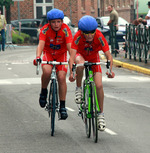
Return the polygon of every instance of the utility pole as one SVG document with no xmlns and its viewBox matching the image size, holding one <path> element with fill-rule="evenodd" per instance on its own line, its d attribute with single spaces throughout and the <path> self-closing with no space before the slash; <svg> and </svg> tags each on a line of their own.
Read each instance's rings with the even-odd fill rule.
<svg viewBox="0 0 150 153">
<path fill-rule="evenodd" d="M 137 14 L 137 20 L 138 18 L 138 4 L 139 6 L 138 0 L 137 0 L 136 4 Z"/>
<path fill-rule="evenodd" d="M 98 17 L 100 17 L 100 0 L 97 1 L 98 11 Z"/>
<path fill-rule="evenodd" d="M 72 24 L 72 6 L 71 8 L 72 5 L 71 0 L 69 0 L 70 12 L 70 18 Z"/>
</svg>

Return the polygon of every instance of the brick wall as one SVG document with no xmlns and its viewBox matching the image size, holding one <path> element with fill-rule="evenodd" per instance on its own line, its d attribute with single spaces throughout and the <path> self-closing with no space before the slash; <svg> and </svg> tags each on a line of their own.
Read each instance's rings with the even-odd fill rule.
<svg viewBox="0 0 150 153">
<path fill-rule="evenodd" d="M 34 0 L 26 0 L 19 2 L 20 4 L 20 19 L 30 19 L 34 18 L 33 2 L 33 1 Z M 14 5 L 11 6 L 11 20 L 17 20 L 18 18 L 18 1 L 17 3 L 15 0 Z"/>
<path fill-rule="evenodd" d="M 94 17 L 97 17 L 98 13 L 97 2 L 97 0 L 54 0 L 54 8 L 57 8 L 63 10 L 65 15 L 66 15 L 72 20 L 72 24 L 74 24 L 77 26 L 78 21 L 82 16 L 86 15 L 90 15 Z M 107 0 L 105 1 L 101 0 L 100 8 L 101 16 L 109 16 L 109 12 L 107 11 L 107 7 L 109 4 L 113 4 L 116 10 L 118 11 L 119 15 L 120 16 L 127 20 L 129 22 L 130 22 L 132 18 L 130 14 L 131 14 L 131 10 L 130 5 L 135 2 L 132 2 L 135 0 L 125 0 L 124 2 L 121 0 L 120 1 L 118 6 L 118 0 Z M 20 19 L 30 18 L 34 18 L 34 0 L 25 0 L 22 2 L 20 2 Z M 18 9 L 17 2 L 14 2 L 14 5 L 11 6 L 11 20 L 19 19 L 18 18 Z M 71 2 L 71 6 L 70 4 Z"/>
<path fill-rule="evenodd" d="M 75 24 L 77 27 L 77 24 L 80 18 L 85 15 L 92 15 L 90 16 L 96 17 L 97 15 L 97 0 L 85 0 L 81 2 L 81 0 L 55 0 L 54 3 L 55 8 L 57 8 L 63 10 L 65 15 L 67 15 L 71 20 L 72 18 L 72 24 Z M 71 1 L 71 7 L 70 5 L 69 1 L 70 3 Z M 82 6 L 84 3 L 84 7 Z"/>
<path fill-rule="evenodd" d="M 129 22 L 131 22 L 133 18 L 133 16 L 131 16 L 131 5 L 134 5 L 134 0 L 125 0 L 124 2 L 121 0 L 120 0 L 118 4 L 118 0 L 108 0 L 104 2 L 104 16 L 109 16 L 109 12 L 107 10 L 107 6 L 110 4 L 112 4 L 116 10 L 118 12 L 119 16 L 123 18 Z"/>
<path fill-rule="evenodd" d="M 63 11 L 66 16 L 67 16 L 71 19 L 73 24 L 75 24 L 75 23 L 77 19 L 77 9 L 78 11 L 77 5 L 77 1 L 75 0 L 70 0 L 72 1 L 68 0 L 55 0 L 54 3 L 54 7 Z"/>
</svg>

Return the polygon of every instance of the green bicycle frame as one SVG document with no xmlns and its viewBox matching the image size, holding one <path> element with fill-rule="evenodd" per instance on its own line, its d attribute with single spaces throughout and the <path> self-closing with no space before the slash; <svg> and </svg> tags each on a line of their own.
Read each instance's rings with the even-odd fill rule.
<svg viewBox="0 0 150 153">
<path fill-rule="evenodd" d="M 91 95 L 90 97 L 91 93 L 92 95 L 90 87 L 92 82 L 94 83 L 93 72 L 90 67 L 89 70 L 86 68 L 85 67 L 86 79 L 83 81 L 85 81 L 84 84 L 85 82 L 84 89 L 83 94 L 84 92 L 83 97 L 83 101 L 85 101 L 85 95 L 88 94 L 88 113 L 87 117 L 90 118 L 91 118 L 91 113 L 90 115 L 91 109 Z M 94 84 L 95 96 L 96 100 L 96 104 L 98 112 L 100 112 L 100 110 L 97 97 L 96 87 Z M 88 91 L 88 93 L 85 92 Z"/>
</svg>

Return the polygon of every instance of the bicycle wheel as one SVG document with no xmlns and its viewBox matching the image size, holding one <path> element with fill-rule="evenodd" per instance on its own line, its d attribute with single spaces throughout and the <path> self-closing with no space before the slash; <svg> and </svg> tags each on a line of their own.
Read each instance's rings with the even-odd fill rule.
<svg viewBox="0 0 150 153">
<path fill-rule="evenodd" d="M 55 116 L 56 108 L 55 104 L 56 104 L 57 97 L 56 92 L 57 94 L 56 87 L 56 80 L 52 80 L 51 87 L 52 85 L 51 89 L 52 88 L 51 94 L 52 98 L 52 103 L 51 107 L 52 105 L 51 110 L 51 136 L 54 136 L 55 122 Z"/>
<path fill-rule="evenodd" d="M 87 137 L 90 138 L 91 134 L 91 119 L 89 115 L 88 117 L 88 108 L 89 96 L 89 92 L 88 87 L 87 89 L 84 85 L 84 105 L 83 103 L 84 108 L 83 106 L 84 112 L 83 114 L 84 118 L 83 116 L 84 120 L 86 133 Z"/>
<path fill-rule="evenodd" d="M 92 120 L 93 135 L 93 139 L 96 144 L 98 140 L 98 132 L 97 117 L 97 113 L 96 98 L 96 94 L 95 85 L 93 81 L 91 84 L 91 94 L 92 92 L 91 97 L 91 106 Z"/>
<path fill-rule="evenodd" d="M 49 94 L 49 98 L 48 103 L 46 107 L 46 109 L 48 112 L 49 118 L 51 113 L 52 107 L 52 97 L 53 85 L 52 86 L 53 82 L 51 82 Z"/>
</svg>

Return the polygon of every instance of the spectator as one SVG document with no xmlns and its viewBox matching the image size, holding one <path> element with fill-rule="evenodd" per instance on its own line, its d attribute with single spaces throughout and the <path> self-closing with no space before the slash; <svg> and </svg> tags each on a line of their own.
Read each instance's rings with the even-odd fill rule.
<svg viewBox="0 0 150 153">
<path fill-rule="evenodd" d="M 0 32 L 2 39 L 2 49 L 4 52 L 5 48 L 5 31 L 6 25 L 7 23 L 4 15 L 1 15 L 1 9 L 0 11 Z M 1 43 L 0 45 L 0 52 L 1 50 Z"/>
<path fill-rule="evenodd" d="M 118 16 L 119 18 L 118 12 L 114 9 L 113 5 L 109 5 L 108 8 L 109 13 L 110 11 L 110 19 L 107 24 L 108 26 L 109 24 L 110 30 L 111 32 L 113 29 L 112 30 L 113 26 L 116 26 L 116 31 L 115 32 L 119 31 L 118 30 Z M 115 50 L 118 52 L 116 53 L 120 53 L 116 50 L 119 50 L 119 47 L 117 39 L 116 38 Z M 110 37 L 112 37 L 111 35 L 110 33 Z M 111 38 L 110 39 L 111 42 Z"/>
<path fill-rule="evenodd" d="M 138 21 L 138 25 L 136 26 L 141 26 L 139 27 L 144 28 L 143 19 L 142 18 L 138 18 L 137 21 Z"/>
<path fill-rule="evenodd" d="M 145 18 L 147 21 L 147 25 L 149 28 L 150 24 L 150 0 L 147 4 L 149 9 L 148 13 Z"/>
<path fill-rule="evenodd" d="M 132 24 L 136 26 L 139 24 L 138 19 L 134 19 L 136 20 L 133 20 Z"/>
</svg>

